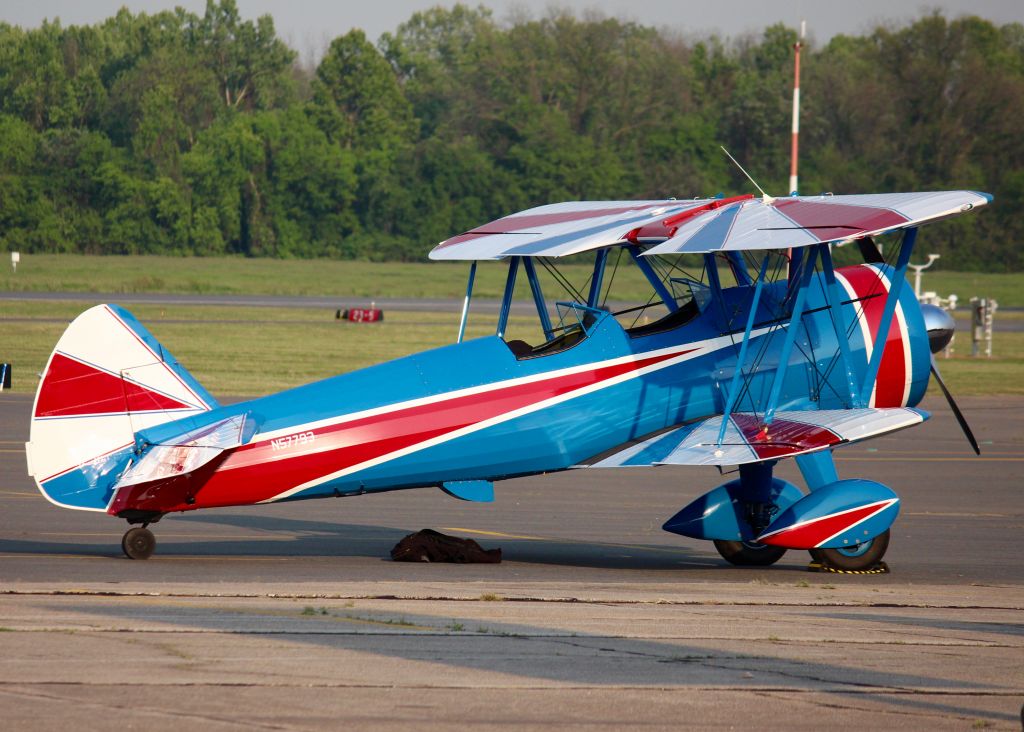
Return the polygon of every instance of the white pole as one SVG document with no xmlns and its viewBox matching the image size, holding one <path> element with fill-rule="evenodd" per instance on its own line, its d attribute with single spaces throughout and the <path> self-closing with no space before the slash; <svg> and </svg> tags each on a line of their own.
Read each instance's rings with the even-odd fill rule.
<svg viewBox="0 0 1024 732">
<path fill-rule="evenodd" d="M 789 184 L 790 193 L 798 190 L 798 147 L 800 100 L 800 56 L 806 29 L 806 21 L 801 21 L 801 28 L 799 40 L 794 46 L 795 53 L 792 116 L 791 166 Z"/>
</svg>

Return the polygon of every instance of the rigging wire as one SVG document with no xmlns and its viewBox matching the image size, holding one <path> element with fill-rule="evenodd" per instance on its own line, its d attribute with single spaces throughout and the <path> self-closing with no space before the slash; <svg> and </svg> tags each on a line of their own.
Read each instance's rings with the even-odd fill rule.
<svg viewBox="0 0 1024 732">
<path fill-rule="evenodd" d="M 623 248 L 619 246 L 617 255 L 611 276 L 606 287 L 604 297 L 600 304 L 600 308 L 604 308 L 607 302 L 608 296 L 610 295 L 619 264 L 622 258 Z"/>
<path fill-rule="evenodd" d="M 539 257 L 537 259 L 569 296 L 575 298 L 577 302 L 585 302 L 586 300 L 579 291 L 574 288 L 571 283 L 565 275 L 559 271 L 555 265 L 549 261 L 549 258 Z"/>
<path fill-rule="evenodd" d="M 853 335 L 861 326 L 861 319 L 866 319 L 866 308 L 864 303 L 883 294 L 882 278 L 876 278 L 867 295 L 841 303 L 842 304 L 854 304 L 854 317 L 847 329 L 846 337 L 849 341 Z M 894 258 L 902 247 L 903 240 L 901 237 L 899 246 L 891 247 L 889 258 L 883 257 L 883 263 L 891 267 Z M 838 350 L 832 357 L 825 372 L 826 380 L 838 364 L 841 354 Z M 875 334 L 874 342 L 880 334 Z"/>
<path fill-rule="evenodd" d="M 757 415 L 756 404 L 752 396 L 753 384 L 753 378 L 760 370 L 762 364 L 768 353 L 772 338 L 777 332 L 781 331 L 786 321 L 785 314 L 785 306 L 790 297 L 788 293 L 778 305 L 779 309 L 771 313 L 776 320 L 773 324 L 769 325 L 769 331 L 762 338 L 751 369 L 748 376 L 743 378 L 743 384 L 735 404 L 740 405 L 745 398 L 750 400 L 750 409 L 753 414 Z M 770 282 L 779 282 L 783 263 L 787 261 L 784 256 L 777 256 L 775 265 Z M 805 257 L 801 262 L 801 266 L 797 273 L 790 273 L 790 278 L 796 276 L 801 278 L 807 261 Z"/>
</svg>

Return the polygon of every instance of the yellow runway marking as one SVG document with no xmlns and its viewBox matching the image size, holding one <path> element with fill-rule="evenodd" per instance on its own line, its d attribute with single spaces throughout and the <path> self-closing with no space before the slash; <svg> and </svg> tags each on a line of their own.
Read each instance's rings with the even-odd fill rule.
<svg viewBox="0 0 1024 732">
<path fill-rule="evenodd" d="M 992 513 L 972 513 L 950 512 L 905 512 L 904 515 L 911 516 L 933 516 L 946 517 L 969 518 L 1011 518 L 1012 516 L 1008 514 Z"/>
<path fill-rule="evenodd" d="M 292 561 L 304 561 L 312 558 L 308 556 L 282 557 L 256 556 L 249 557 L 245 556 L 227 555 L 220 556 L 200 555 L 159 556 L 159 552 L 155 557 L 159 561 L 175 561 L 182 560 L 191 562 L 194 561 L 241 561 L 246 562 L 269 561 L 285 562 Z"/>
<path fill-rule="evenodd" d="M 310 555 L 294 556 L 254 556 L 220 555 L 216 556 L 204 555 L 190 555 L 162 556 L 158 554 L 148 562 L 201 561 L 214 561 L 283 562 L 306 561 L 319 557 Z M 120 552 L 115 556 L 113 552 L 109 554 L 77 554 L 55 553 L 19 553 L 9 552 L 0 554 L 0 558 L 9 559 L 51 559 L 55 558 L 70 559 L 103 560 L 122 559 Z M 323 555 L 323 558 L 337 558 L 331 555 Z"/>
<path fill-rule="evenodd" d="M 468 528 L 456 527 L 443 527 L 443 531 L 454 531 L 506 538 L 543 541 L 551 541 L 552 539 L 545 537 L 526 535 L 514 535 L 496 531 L 478 530 Z"/>
<path fill-rule="evenodd" d="M 504 538 L 551 542 L 565 544 L 592 546 L 602 546 L 674 554 L 679 555 L 684 548 L 657 547 L 609 542 L 598 542 L 526 535 L 517 535 L 500 532 L 457 527 L 442 527 L 443 531 L 459 532 Z"/>
<path fill-rule="evenodd" d="M 108 559 L 111 557 L 103 555 L 84 555 L 62 554 L 42 554 L 0 553 L 0 557 L 8 559 L 50 559 L 54 558 L 71 559 L 85 559 L 89 560 Z"/>
<path fill-rule="evenodd" d="M 292 536 L 283 537 L 279 535 L 270 534 L 260 535 L 208 535 L 172 534 L 158 533 L 158 538 L 163 539 L 215 540 L 220 539 L 257 539 L 262 540 L 266 539 L 281 540 L 296 538 Z M 38 536 L 94 537 L 111 537 L 116 531 L 109 532 L 34 532 L 33 535 Z"/>
</svg>

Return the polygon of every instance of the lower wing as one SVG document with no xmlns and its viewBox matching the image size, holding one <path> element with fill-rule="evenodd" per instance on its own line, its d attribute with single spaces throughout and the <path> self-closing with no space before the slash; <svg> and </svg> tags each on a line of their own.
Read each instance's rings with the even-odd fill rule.
<svg viewBox="0 0 1024 732">
<path fill-rule="evenodd" d="M 777 412 L 771 425 L 765 425 L 760 416 L 752 413 L 734 413 L 730 415 L 721 439 L 722 415 L 714 416 L 676 428 L 623 449 L 581 467 L 620 467 L 662 465 L 737 465 L 791 457 L 862 440 L 903 429 L 922 422 L 930 417 L 926 411 L 910 408 L 861 408 L 830 410 Z"/>
</svg>

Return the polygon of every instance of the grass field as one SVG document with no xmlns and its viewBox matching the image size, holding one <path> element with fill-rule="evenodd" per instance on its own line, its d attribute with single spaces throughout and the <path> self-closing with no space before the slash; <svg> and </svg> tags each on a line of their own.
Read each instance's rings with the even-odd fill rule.
<svg viewBox="0 0 1024 732">
<path fill-rule="evenodd" d="M 457 315 L 437 313 L 395 312 L 378 324 L 356 324 L 335 320 L 333 311 L 325 309 L 136 305 L 131 310 L 150 330 L 214 395 L 261 395 L 453 342 L 457 332 Z M 68 322 L 90 304 L 62 302 L 6 301 L 0 307 L 0 360 L 13 363 L 14 392 L 34 392 L 38 375 Z M 939 360 L 943 374 L 956 394 L 1024 394 L 1024 333 L 998 333 L 992 359 L 970 359 L 968 338 L 961 334 L 954 358 Z M 534 317 L 512 318 L 509 337 L 540 342 Z M 476 337 L 493 333 L 495 316 L 475 316 L 470 319 L 467 336 Z"/>
<path fill-rule="evenodd" d="M 382 263 L 328 260 L 287 260 L 142 256 L 24 255 L 15 274 L 5 261 L 0 263 L 0 291 L 32 291 L 118 293 L 155 293 L 339 296 L 371 299 L 390 297 L 427 298 L 462 298 L 469 264 L 463 263 Z M 943 295 L 956 293 L 964 304 L 974 295 L 995 298 L 1002 307 L 1024 307 L 1024 273 L 1006 274 L 945 272 L 928 270 L 922 279 L 923 290 L 934 290 Z M 624 262 L 617 272 L 613 297 L 623 300 L 646 299 L 650 290 L 635 267 Z M 486 263 L 479 267 L 475 290 L 478 297 L 500 298 L 504 283 L 504 266 Z M 559 266 L 576 286 L 580 288 L 589 276 L 590 267 L 580 263 Z M 528 299 L 529 291 L 521 281 L 516 294 Z M 545 281 L 545 293 L 558 293 L 553 282 Z"/>
<path fill-rule="evenodd" d="M 152 256 L 114 257 L 71 255 L 23 255 L 16 274 L 4 265 L 0 281 L 0 291 L 16 292 L 165 293 L 196 294 L 323 296 L 348 296 L 368 299 L 392 297 L 407 298 L 463 298 L 469 263 L 385 263 L 327 260 L 284 260 L 229 258 L 183 258 Z M 499 263 L 483 263 L 478 269 L 474 290 L 476 297 L 501 298 L 507 269 Z M 624 264 L 616 275 L 616 293 L 621 297 L 631 299 L 645 298 L 650 289 L 637 269 Z M 580 263 L 559 266 L 577 287 L 587 281 L 591 268 Z M 525 300 L 530 294 L 523 281 L 516 294 Z M 554 282 L 547 278 L 546 288 L 554 292 Z"/>
<path fill-rule="evenodd" d="M 398 312 L 375 324 L 358 324 L 334 320 L 334 311 L 297 308 L 243 308 L 235 307 L 134 305 L 131 310 L 155 336 L 214 395 L 261 395 L 454 342 L 457 332 L 457 316 L 446 313 Z M 35 392 L 37 375 L 69 322 L 91 303 L 7 301 L 0 316 L 0 360 L 13 364 L 13 392 Z M 534 318 L 511 318 L 509 336 L 540 341 Z M 494 333 L 495 316 L 472 317 L 467 328 L 467 338 Z"/>
</svg>

